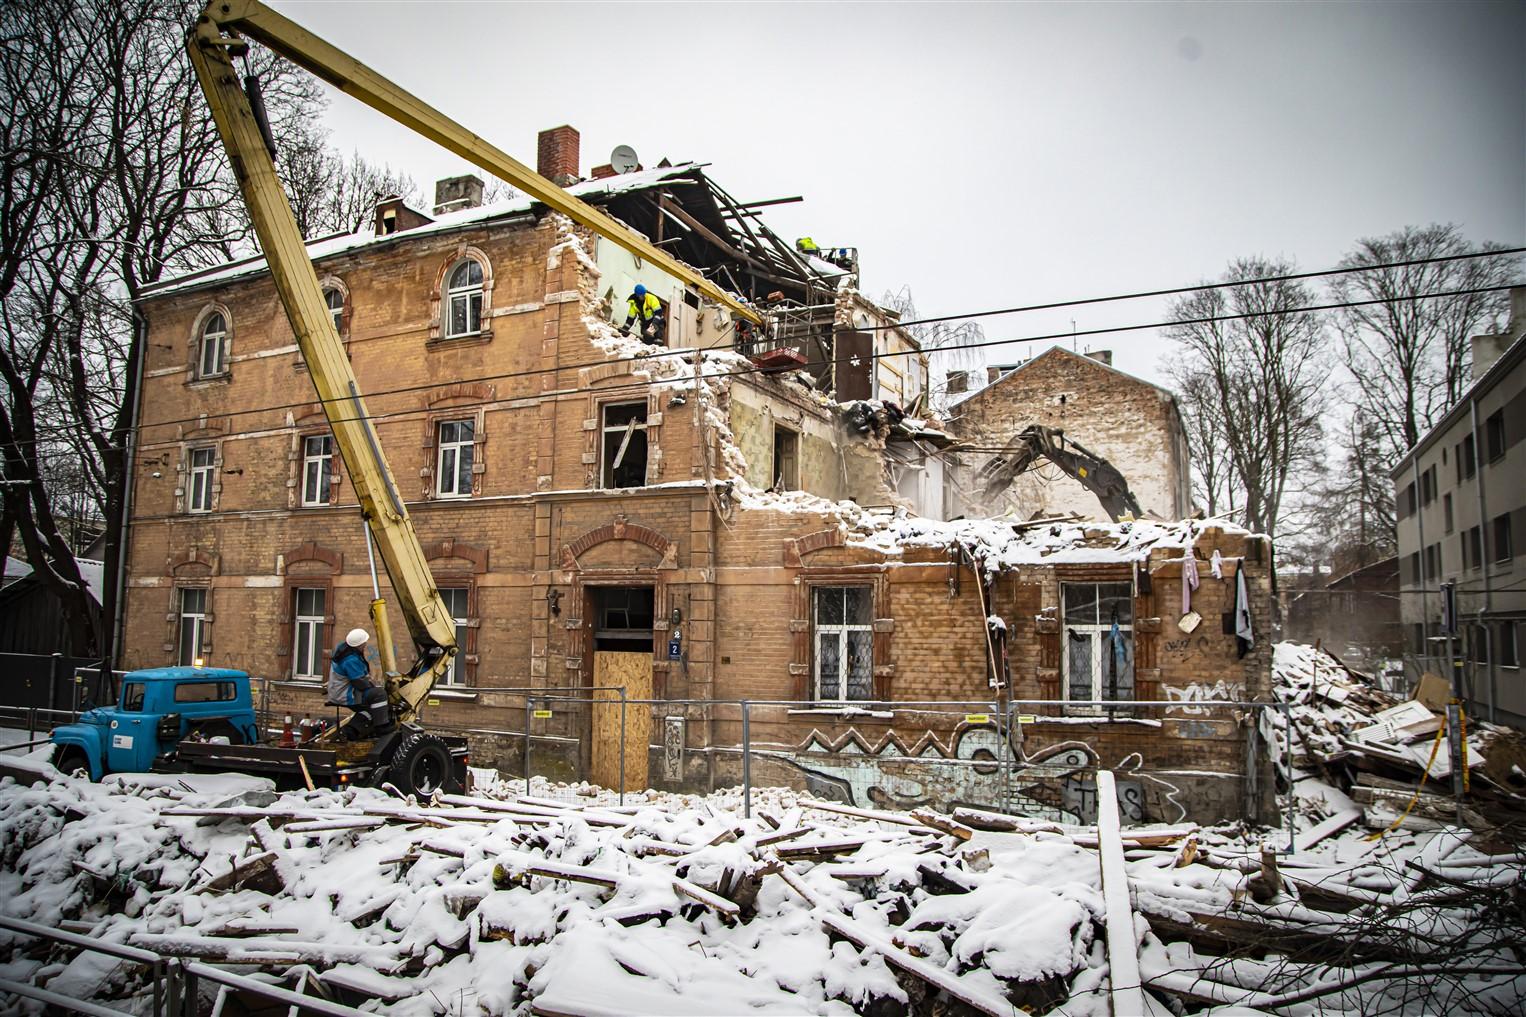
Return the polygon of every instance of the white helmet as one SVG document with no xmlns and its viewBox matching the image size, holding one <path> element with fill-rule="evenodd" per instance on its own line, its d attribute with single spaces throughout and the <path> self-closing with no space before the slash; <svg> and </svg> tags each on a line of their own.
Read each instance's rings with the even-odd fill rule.
<svg viewBox="0 0 1526 1017">
<path fill-rule="evenodd" d="M 360 647 L 366 644 L 370 638 L 368 634 L 363 628 L 355 628 L 349 632 L 345 638 L 345 642 L 352 647 Z"/>
</svg>

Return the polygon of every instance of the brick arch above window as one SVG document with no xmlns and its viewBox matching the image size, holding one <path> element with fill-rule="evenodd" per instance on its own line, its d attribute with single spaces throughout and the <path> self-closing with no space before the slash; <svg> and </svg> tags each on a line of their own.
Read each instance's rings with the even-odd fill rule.
<svg viewBox="0 0 1526 1017">
<path fill-rule="evenodd" d="M 430 390 L 424 394 L 423 403 L 425 408 L 430 409 L 459 401 L 486 402 L 494 399 L 495 389 L 493 385 L 483 382 L 460 382 Z"/>
<path fill-rule="evenodd" d="M 834 527 L 818 531 L 796 538 L 786 539 L 783 543 L 783 563 L 785 567 L 797 568 L 802 566 L 804 557 L 820 550 L 843 547 L 846 543 L 846 537 L 842 530 Z"/>
<path fill-rule="evenodd" d="M 235 325 L 232 313 L 226 305 L 220 302 L 208 302 L 197 313 L 186 341 L 187 367 L 187 381 L 197 381 L 226 378 L 230 370 Z M 204 376 L 200 371 L 200 357 L 203 334 L 214 315 L 221 315 L 223 336 L 222 369 L 214 374 Z"/>
<path fill-rule="evenodd" d="M 594 547 L 610 541 L 628 540 L 642 544 L 655 550 L 661 558 L 656 567 L 660 569 L 676 569 L 677 544 L 658 531 L 642 525 L 629 523 L 626 516 L 620 514 L 610 523 L 590 530 L 561 547 L 562 568 L 567 571 L 580 571 L 579 557 Z"/>
<path fill-rule="evenodd" d="M 288 551 L 282 557 L 285 569 L 288 573 L 294 565 L 303 565 L 303 572 L 310 572 L 325 568 L 330 575 L 338 575 L 342 572 L 343 562 L 342 553 L 312 541 L 307 541 Z"/>
<path fill-rule="evenodd" d="M 167 557 L 164 575 L 178 579 L 191 579 L 206 578 L 220 574 L 220 556 L 217 552 L 209 551 L 194 546 L 186 550 Z"/>
<path fill-rule="evenodd" d="M 469 567 L 463 571 L 468 571 L 473 574 L 481 574 L 487 572 L 488 566 L 489 552 L 487 548 L 479 547 L 452 537 L 425 545 L 423 549 L 426 561 L 433 563 L 455 559 L 465 563 Z M 441 566 L 438 571 L 447 571 L 447 567 Z"/>
<path fill-rule="evenodd" d="M 468 341 L 490 339 L 492 330 L 492 299 L 494 279 L 491 261 L 485 253 L 477 248 L 463 243 L 458 246 L 439 264 L 431 293 L 429 340 L 445 342 L 446 333 L 444 317 L 448 310 L 444 301 L 448 288 L 448 279 L 451 272 L 466 259 L 477 262 L 482 270 L 482 303 L 480 315 L 480 331 L 464 338 Z M 461 339 L 450 339 L 450 343 Z"/>
</svg>

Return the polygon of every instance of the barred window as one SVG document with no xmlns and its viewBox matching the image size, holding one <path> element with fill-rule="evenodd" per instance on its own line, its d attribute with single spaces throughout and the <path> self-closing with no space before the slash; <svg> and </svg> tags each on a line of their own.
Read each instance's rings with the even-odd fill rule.
<svg viewBox="0 0 1526 1017">
<path fill-rule="evenodd" d="M 822 702 L 869 700 L 873 694 L 873 659 L 872 588 L 865 586 L 818 587 L 813 590 L 815 656 L 816 700 Z"/>
</svg>

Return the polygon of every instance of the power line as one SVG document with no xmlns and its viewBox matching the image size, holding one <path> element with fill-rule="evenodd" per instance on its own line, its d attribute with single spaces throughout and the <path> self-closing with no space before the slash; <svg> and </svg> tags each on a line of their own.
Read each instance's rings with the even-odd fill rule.
<svg viewBox="0 0 1526 1017">
<path fill-rule="evenodd" d="M 1479 258 L 1505 256 L 1526 252 L 1526 248 L 1520 247 L 1417 259 L 1373 265 L 1340 267 L 1328 270 L 1294 273 L 1228 282 L 1208 283 L 1185 287 L 1135 292 L 1095 298 L 1076 299 L 972 313 L 965 313 L 899 322 L 893 325 L 867 327 L 859 330 L 868 331 L 1028 312 L 1032 311 L 1058 309 L 1101 303 L 1175 295 L 1322 277 Z"/>
<path fill-rule="evenodd" d="M 1359 268 L 1343 268 L 1227 283 L 1204 284 L 1180 288 L 1082 299 L 903 322 L 893 326 L 875 326 L 875 329 L 1015 313 L 1180 293 L 1196 292 L 1363 271 L 1377 271 L 1392 268 L 1526 252 L 1525 247 L 1491 252 L 1483 252 L 1389 263 Z M 479 381 L 507 380 L 601 366 L 611 362 L 607 357 L 587 361 L 480 376 L 468 380 Z M 938 348 L 937 353 L 955 349 L 973 349 L 1015 342 L 1030 342 L 1127 330 L 1123 329 L 1101 329 L 977 343 L 962 343 Z M 217 414 L 223 417 L 275 410 L 301 408 L 322 400 L 312 399 Z M 367 397 L 425 391 L 439 386 L 436 382 L 377 390 L 362 395 Z M 1311 311 L 1383 303 L 1388 298 L 1299 309 Z M 666 350 L 648 355 L 646 361 L 691 355 L 692 350 Z M 144 428 L 195 422 L 196 416 L 140 424 Z M 873 356 L 903 356 L 932 351 L 907 350 Z M 1456 294 L 1486 292 L 1511 287 L 1493 287 L 1460 292 Z M 1134 329 L 1166 327 L 1173 323 L 1162 325 L 1130 326 Z M 1281 311 L 1268 311 L 1240 317 L 1253 317 L 1262 314 L 1290 313 Z M 332 400 L 347 403 L 348 397 Z M 1428 296 L 1454 295 L 1442 293 Z M 1232 320 L 1225 318 L 1201 320 Z"/>
<path fill-rule="evenodd" d="M 1341 303 L 1213 316 L 1201 318 L 1085 330 L 1074 334 L 1088 336 L 1180 326 L 1308 313 L 1401 300 L 1422 300 L 1509 290 L 1509 285 Z M 596 393 L 609 394 L 643 390 L 660 385 L 681 384 L 767 373 L 765 368 L 753 366 L 696 375 L 676 374 L 672 376 L 598 387 L 575 387 L 539 393 L 537 398 Z M 302 402 L 206 414 L 139 425 L 142 429 L 200 422 L 203 418 L 216 419 L 315 405 L 315 399 Z M 411 419 L 438 412 L 426 407 L 413 407 L 406 409 L 343 417 L 330 423 Z M 810 364 L 815 367 L 832 366 L 913 354 L 921 351 L 887 351 L 835 358 Z M 976 349 L 1016 342 L 1031 342 L 1072 335 L 1067 332 L 1013 339 L 994 340 L 965 344 L 963 348 Z M 450 409 L 461 410 L 488 407 L 510 399 L 506 396 L 456 403 Z M 464 381 L 483 381 L 546 373 L 552 368 L 460 379 Z M 388 395 L 438 388 L 437 383 L 379 391 L 374 395 Z M 139 451 L 182 444 L 179 438 L 141 443 Z M 255 433 L 249 430 L 226 432 L 223 438 Z M 681 355 L 692 356 L 695 350 L 684 350 Z M 258 431 L 281 429 L 278 424 Z M 654 358 L 630 358 L 635 361 L 658 359 Z"/>
</svg>

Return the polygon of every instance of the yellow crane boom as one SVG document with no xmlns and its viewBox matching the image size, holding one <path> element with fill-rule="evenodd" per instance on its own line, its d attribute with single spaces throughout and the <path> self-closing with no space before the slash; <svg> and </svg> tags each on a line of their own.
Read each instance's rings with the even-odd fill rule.
<svg viewBox="0 0 1526 1017">
<path fill-rule="evenodd" d="M 755 310 L 600 210 L 576 198 L 371 69 L 256 0 L 212 0 L 187 34 L 187 49 L 248 208 L 273 279 L 397 599 L 419 657 L 410 669 L 387 689 L 402 722 L 410 721 L 456 650 L 453 621 L 434 582 L 405 505 L 386 460 L 276 170 L 261 106 L 249 96 L 232 62 L 254 40 L 393 119 L 409 127 L 698 290 L 705 297 L 756 323 L 762 320 Z M 384 664 L 390 664 L 390 640 L 379 598 L 373 607 Z"/>
</svg>

